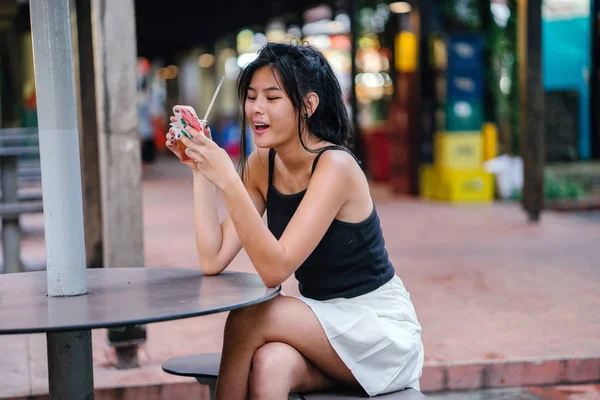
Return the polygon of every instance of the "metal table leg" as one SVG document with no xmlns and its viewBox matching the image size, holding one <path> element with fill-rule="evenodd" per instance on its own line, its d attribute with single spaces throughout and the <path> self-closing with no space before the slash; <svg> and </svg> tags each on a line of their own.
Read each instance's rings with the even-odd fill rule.
<svg viewBox="0 0 600 400">
<path fill-rule="evenodd" d="M 48 364 L 49 382 L 49 392 L 51 400 L 69 400 L 73 399 L 94 400 L 93 368 L 91 330 L 82 331 L 47 333 Z"/>
<path fill-rule="evenodd" d="M 22 266 L 20 258 L 20 236 L 19 216 L 15 217 L 2 217 L 2 246 L 4 262 L 3 269 L 5 273 L 14 273 L 22 271 Z M 2 195 L 2 203 L 13 203 L 17 202 L 18 156 L 2 156 L 0 160 Z"/>
</svg>

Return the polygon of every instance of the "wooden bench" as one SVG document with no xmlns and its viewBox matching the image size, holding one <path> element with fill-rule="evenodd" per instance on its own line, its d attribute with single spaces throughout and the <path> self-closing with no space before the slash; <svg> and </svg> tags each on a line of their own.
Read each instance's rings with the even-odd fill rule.
<svg viewBox="0 0 600 400">
<path fill-rule="evenodd" d="M 2 224 L 3 271 L 12 273 L 22 271 L 22 266 L 20 256 L 20 231 L 19 218 L 21 214 L 43 212 L 43 206 L 39 185 L 41 178 L 41 172 L 38 161 L 39 153 L 37 129 L 27 128 L 17 129 L 0 129 L 0 217 Z"/>
<path fill-rule="evenodd" d="M 200 383 L 209 387 L 210 395 L 210 399 L 214 399 L 214 394 L 220 361 L 221 354 L 217 353 L 212 353 L 208 354 L 200 354 L 182 357 L 173 358 L 165 362 L 162 366 L 163 371 L 175 375 L 193 377 Z M 289 399 L 322 400 L 354 400 L 370 398 L 362 392 L 343 390 L 332 391 L 313 393 L 291 394 Z M 422 400 L 427 398 L 423 394 L 413 388 L 400 391 L 378 396 L 377 399 L 394 400 Z"/>
</svg>

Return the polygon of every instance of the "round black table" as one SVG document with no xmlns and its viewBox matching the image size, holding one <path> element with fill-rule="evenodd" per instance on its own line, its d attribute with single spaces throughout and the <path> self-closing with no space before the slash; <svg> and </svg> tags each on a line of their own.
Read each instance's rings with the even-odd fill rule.
<svg viewBox="0 0 600 400">
<path fill-rule="evenodd" d="M 59 353 L 49 357 L 49 376 L 52 398 L 52 387 L 63 386 L 62 392 L 77 393 L 93 393 L 93 380 L 71 379 L 67 383 L 65 374 L 75 378 L 85 363 L 91 372 L 91 347 L 77 350 L 76 343 L 82 335 L 89 339 L 91 329 L 143 324 L 198 316 L 236 309 L 266 301 L 278 295 L 281 288 L 266 288 L 258 275 L 245 273 L 227 272 L 214 276 L 205 276 L 199 270 L 172 268 L 104 268 L 86 270 L 88 292 L 84 295 L 68 297 L 48 297 L 45 271 L 0 275 L 0 334 L 17 334 L 47 332 L 49 350 Z M 85 385 L 73 389 L 72 385 Z M 69 336 L 64 333 L 70 331 L 74 334 Z M 55 357 L 58 361 L 54 363 L 50 362 Z M 66 355 L 64 349 L 70 349 Z"/>
</svg>

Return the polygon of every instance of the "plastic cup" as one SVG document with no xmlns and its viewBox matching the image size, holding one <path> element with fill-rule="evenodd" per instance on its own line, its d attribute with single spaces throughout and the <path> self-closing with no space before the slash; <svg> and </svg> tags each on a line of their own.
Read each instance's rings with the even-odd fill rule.
<svg viewBox="0 0 600 400">
<path fill-rule="evenodd" d="M 185 162 L 186 161 L 193 161 L 185 152 L 186 147 L 184 143 L 179 139 L 179 136 L 176 132 L 176 144 L 181 156 L 181 160 Z M 180 134 L 185 136 L 190 139 L 193 140 L 193 138 L 186 132 L 182 129 L 178 127 L 174 128 L 177 130 L 179 129 Z M 207 125 L 207 120 L 199 120 L 200 123 L 203 129 L 206 129 Z"/>
</svg>

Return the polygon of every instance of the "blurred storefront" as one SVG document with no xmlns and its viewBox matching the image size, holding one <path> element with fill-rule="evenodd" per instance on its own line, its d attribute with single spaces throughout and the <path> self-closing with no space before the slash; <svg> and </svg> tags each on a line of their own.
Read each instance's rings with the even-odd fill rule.
<svg viewBox="0 0 600 400">
<path fill-rule="evenodd" d="M 481 8 L 482 2 L 448 1 L 443 3 L 430 1 L 428 9 L 422 9 L 421 33 L 426 43 L 429 58 L 422 62 L 422 77 L 432 83 L 424 95 L 423 103 L 430 106 L 421 108 L 422 119 L 429 122 L 422 128 L 430 139 L 425 148 L 421 140 L 421 156 L 419 192 L 425 198 L 453 203 L 491 202 L 494 198 L 494 185 L 493 176 L 483 168 L 483 162 L 496 156 L 496 141 L 494 125 L 485 122 L 494 122 L 493 110 L 486 110 L 486 75 L 489 64 L 484 51 L 486 31 L 483 20 L 490 11 Z M 428 83 L 422 79 L 422 87 Z"/>
<path fill-rule="evenodd" d="M 310 43 L 320 49 L 329 61 L 339 80 L 348 111 L 356 122 L 369 177 L 373 180 L 390 183 L 395 193 L 419 194 L 419 165 L 432 163 L 434 156 L 434 134 L 437 130 L 441 138 L 448 131 L 472 133 L 473 138 L 480 138 L 483 123 L 481 37 L 447 33 L 442 18 L 450 19 L 445 14 L 432 12 L 439 4 L 430 3 L 424 10 L 405 2 L 373 1 L 356 1 L 352 9 L 350 2 L 337 7 L 327 3 L 306 10 L 302 13 L 274 18 L 263 25 L 249 26 L 218 40 L 214 46 L 194 49 L 182 56 L 177 63 L 180 67 L 177 84 L 179 101 L 194 106 L 200 114 L 204 111 L 220 76 L 224 73 L 226 80 L 212 114 L 213 137 L 233 156 L 239 155 L 239 128 L 234 124 L 240 120 L 235 81 L 241 69 L 256 57 L 259 49 L 269 41 Z M 464 57 L 465 46 L 474 54 Z M 423 84 L 430 81 L 435 82 L 435 87 Z M 453 141 L 451 137 L 440 142 Z"/>
<path fill-rule="evenodd" d="M 496 197 L 513 198 L 519 194 L 498 180 L 512 180 L 512 187 L 519 187 L 522 177 L 518 98 L 516 0 L 422 0 L 418 2 L 394 1 L 357 1 L 354 17 L 348 9 L 320 5 L 302 14 L 301 39 L 319 47 L 330 61 L 340 79 L 349 111 L 355 112 L 368 173 L 371 180 L 389 183 L 395 193 L 418 195 L 429 199 L 454 203 L 489 203 Z M 545 116 L 546 159 L 548 163 L 596 160 L 600 155 L 600 124 L 598 96 L 589 85 L 599 84 L 599 43 L 597 2 L 549 0 L 544 2 L 542 31 Z M 495 173 L 489 161 L 502 155 L 511 168 L 501 177 Z M 287 26 L 280 21 L 279 36 L 266 35 L 267 40 L 291 40 Z M 355 90 L 355 104 L 351 102 L 353 85 Z M 353 47 L 355 66 L 353 70 Z"/>
<path fill-rule="evenodd" d="M 592 154 L 590 120 L 590 89 L 592 22 L 591 5 L 590 0 L 544 0 L 542 12 L 543 80 L 545 90 L 547 157 L 548 162 L 559 162 L 585 160 L 590 159 Z"/>
<path fill-rule="evenodd" d="M 268 42 L 302 43 L 307 42 L 319 48 L 330 62 L 334 71 L 340 82 L 345 103 L 349 112 L 352 113 L 351 100 L 352 81 L 351 64 L 351 47 L 350 24 L 348 14 L 343 10 L 334 11 L 329 5 L 322 5 L 310 9 L 292 18 L 285 16 L 273 18 L 263 25 L 245 27 L 219 39 L 212 48 L 198 48 L 180 58 L 179 64 L 193 67 L 194 73 L 180 74 L 178 78 L 179 98 L 181 102 L 192 105 L 200 114 L 206 109 L 218 81 L 223 74 L 225 80 L 211 114 L 213 137 L 232 157 L 237 157 L 241 151 L 239 133 L 240 109 L 236 85 L 236 81 L 241 69 L 257 57 L 258 51 Z M 253 149 L 252 136 L 247 128 L 247 154 Z M 183 91 L 188 91 L 189 95 L 185 96 Z"/>
<path fill-rule="evenodd" d="M 350 20 L 347 10 L 337 10 L 335 16 L 333 10 L 327 6 L 321 6 L 306 11 L 303 15 L 304 23 L 300 31 L 300 38 L 302 42 L 306 42 L 320 49 L 328 60 L 340 83 L 342 91 L 343 98 L 349 114 L 353 112 L 351 104 L 352 76 L 352 68 L 351 64 L 352 60 L 350 26 Z"/>
<path fill-rule="evenodd" d="M 159 56 L 163 43 L 146 44 L 150 30 L 137 32 L 141 54 L 138 67 L 140 135 L 148 145 L 148 153 L 164 151 L 164 133 L 174 104 L 190 104 L 203 116 L 220 77 L 225 76 L 224 83 L 210 116 L 214 139 L 235 158 L 240 154 L 240 109 L 235 81 L 243 67 L 257 56 L 258 50 L 269 41 L 309 43 L 319 48 L 330 62 L 340 82 L 346 106 L 358 128 L 359 136 L 356 150 L 365 159 L 366 171 L 371 180 L 388 183 L 397 192 L 441 200 L 449 195 L 431 193 L 430 187 L 446 187 L 444 194 L 456 187 L 477 190 L 482 199 L 490 200 L 489 175 L 482 170 L 482 163 L 500 154 L 519 155 L 516 44 L 516 0 L 422 0 L 418 1 L 365 0 L 308 2 L 312 7 L 289 0 L 276 6 L 281 14 L 260 20 L 255 14 L 236 24 L 226 19 L 231 31 L 220 28 L 214 40 L 188 34 L 176 43 L 178 50 Z M 545 0 L 543 16 L 543 75 L 545 88 L 547 161 L 551 163 L 600 159 L 600 104 L 598 100 L 600 43 L 598 0 Z M 36 107 L 27 6 L 19 10 L 15 40 L 10 42 L 13 65 L 8 69 L 6 57 L 1 59 L 0 96 L 4 120 L 14 125 L 36 126 Z M 136 4 L 141 30 L 152 21 L 151 11 L 159 3 L 143 6 Z M 19 70 L 17 82 L 10 73 Z M 252 136 L 248 134 L 250 152 Z"/>
<path fill-rule="evenodd" d="M 600 0 L 593 0 L 592 13 L 592 42 L 591 47 L 592 53 L 590 81 L 590 89 L 591 105 L 590 112 L 592 117 L 591 126 L 592 138 L 591 136 L 592 158 L 600 161 Z"/>
</svg>

